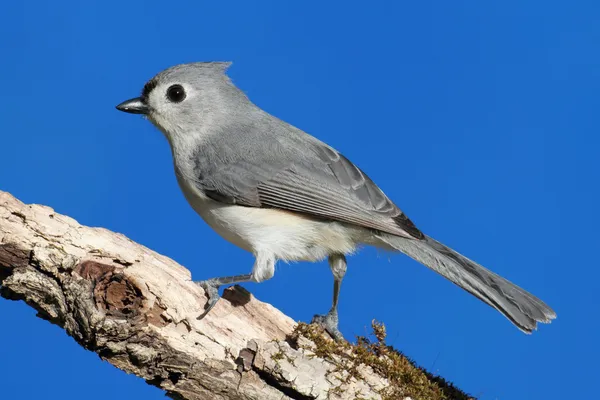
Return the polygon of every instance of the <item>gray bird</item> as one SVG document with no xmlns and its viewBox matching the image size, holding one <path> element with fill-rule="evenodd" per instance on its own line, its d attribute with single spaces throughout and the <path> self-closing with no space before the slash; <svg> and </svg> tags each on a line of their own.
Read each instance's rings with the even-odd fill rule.
<svg viewBox="0 0 600 400">
<path fill-rule="evenodd" d="M 256 106 L 226 75 L 230 62 L 200 62 L 174 66 L 161 72 L 145 84 L 141 96 L 118 104 L 117 109 L 128 113 L 143 114 L 165 135 L 171 147 L 177 180 L 188 202 L 204 221 L 225 239 L 255 255 L 255 263 L 249 274 L 215 278 L 198 282 L 209 298 L 201 319 L 211 310 L 219 299 L 219 287 L 242 282 L 261 282 L 273 277 L 276 261 L 318 261 L 327 258 L 334 277 L 333 304 L 327 315 L 317 315 L 313 321 L 321 324 L 332 337 L 340 340 L 337 306 L 341 283 L 347 268 L 346 255 L 353 253 L 359 245 L 368 245 L 404 253 L 438 273 L 499 311 L 521 330 L 529 334 L 537 328 L 537 322 L 547 323 L 556 317 L 556 313 L 538 298 L 421 232 L 366 174 L 335 149 Z"/>
</svg>

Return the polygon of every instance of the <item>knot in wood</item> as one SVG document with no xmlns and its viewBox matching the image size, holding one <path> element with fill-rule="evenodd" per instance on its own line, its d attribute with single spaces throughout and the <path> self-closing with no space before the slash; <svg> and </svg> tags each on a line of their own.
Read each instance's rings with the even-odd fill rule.
<svg viewBox="0 0 600 400">
<path fill-rule="evenodd" d="M 115 272 L 104 275 L 102 279 L 98 281 L 94 289 L 94 295 L 98 308 L 104 310 L 108 315 L 123 316 L 129 316 L 138 315 L 141 311 L 144 298 L 141 291 L 132 281 L 127 279 L 124 274 Z"/>
<path fill-rule="evenodd" d="M 75 270 L 78 274 L 84 278 L 94 282 L 93 294 L 97 307 L 108 315 L 122 317 L 127 317 L 136 316 L 140 314 L 144 305 L 144 297 L 141 290 L 133 281 L 129 279 L 114 266 L 100 263 L 93 261 L 84 261 Z"/>
</svg>

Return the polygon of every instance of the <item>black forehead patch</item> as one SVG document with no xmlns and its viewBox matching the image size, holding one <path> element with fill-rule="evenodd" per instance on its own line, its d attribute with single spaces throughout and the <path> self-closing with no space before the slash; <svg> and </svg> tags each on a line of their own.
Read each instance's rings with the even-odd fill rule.
<svg viewBox="0 0 600 400">
<path fill-rule="evenodd" d="M 141 96 L 143 99 L 147 99 L 151 91 L 158 85 L 158 81 L 157 80 L 153 78 L 144 85 Z"/>
</svg>

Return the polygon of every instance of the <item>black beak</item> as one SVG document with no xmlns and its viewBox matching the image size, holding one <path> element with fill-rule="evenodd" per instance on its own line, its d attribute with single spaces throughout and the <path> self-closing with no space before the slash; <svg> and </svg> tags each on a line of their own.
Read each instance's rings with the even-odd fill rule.
<svg viewBox="0 0 600 400">
<path fill-rule="evenodd" d="M 123 102 L 116 106 L 117 109 L 124 112 L 135 114 L 147 114 L 151 110 L 142 98 L 134 98 Z"/>
</svg>

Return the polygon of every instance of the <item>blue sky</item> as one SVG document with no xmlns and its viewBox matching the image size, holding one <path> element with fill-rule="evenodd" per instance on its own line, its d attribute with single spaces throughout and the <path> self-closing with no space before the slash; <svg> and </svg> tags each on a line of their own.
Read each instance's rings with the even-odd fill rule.
<svg viewBox="0 0 600 400">
<path fill-rule="evenodd" d="M 190 268 L 195 279 L 248 272 L 253 258 L 217 236 L 190 210 L 176 184 L 167 142 L 147 120 L 115 111 L 114 105 L 139 93 L 145 81 L 162 69 L 181 62 L 219 60 L 234 62 L 228 74 L 260 107 L 333 145 L 368 173 L 422 230 L 539 296 L 558 312 L 558 320 L 527 337 L 498 313 L 406 256 L 383 257 L 370 248 L 351 258 L 340 301 L 341 331 L 348 337 L 365 333 L 373 317 L 387 324 L 390 342 L 422 365 L 482 399 L 535 399 L 592 398 L 600 371 L 598 283 L 600 276 L 596 254 L 600 171 L 597 159 L 600 98 L 600 3 L 591 1 L 457 1 L 303 2 L 106 1 L 4 2 L 0 9 L 1 154 L 0 187 L 26 202 L 45 203 L 85 224 L 118 231 Z M 0 372 L 3 398 L 92 399 L 163 399 L 163 393 L 135 377 L 128 376 L 76 345 L 62 330 L 38 319 L 25 304 L 0 300 Z M 256 296 L 304 322 L 330 307 L 332 278 L 326 263 L 279 265 L 272 281 L 246 285 Z"/>
</svg>

